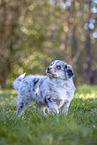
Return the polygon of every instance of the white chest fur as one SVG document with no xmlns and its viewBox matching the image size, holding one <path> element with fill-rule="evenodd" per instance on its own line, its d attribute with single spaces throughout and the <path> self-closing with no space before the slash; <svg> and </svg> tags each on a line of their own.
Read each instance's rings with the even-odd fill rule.
<svg viewBox="0 0 97 145">
<path fill-rule="evenodd" d="M 66 103 L 67 101 L 67 105 L 69 103 L 70 105 L 70 103 L 73 98 L 74 93 L 75 91 L 75 87 L 72 79 L 66 80 L 52 79 L 53 80 L 48 80 L 48 86 L 52 87 L 52 89 L 50 93 L 52 100 L 52 101 L 58 105 L 57 107 L 59 108 L 63 106 L 65 102 Z"/>
</svg>

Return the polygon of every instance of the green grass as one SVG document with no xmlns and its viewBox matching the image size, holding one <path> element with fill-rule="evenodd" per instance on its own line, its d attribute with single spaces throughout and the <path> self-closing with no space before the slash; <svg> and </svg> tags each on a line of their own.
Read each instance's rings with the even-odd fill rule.
<svg viewBox="0 0 97 145">
<path fill-rule="evenodd" d="M 31 104 L 20 118 L 17 118 L 16 111 L 17 92 L 13 90 L 0 91 L 0 145 L 97 145 L 97 86 L 89 86 L 83 85 L 85 86 L 77 87 L 75 95 L 73 100 L 71 103 L 68 114 L 67 116 L 59 114 L 60 115 L 53 115 L 49 114 L 47 117 L 44 117 L 43 114 L 38 114 L 35 109 L 35 103 L 32 102 Z"/>
</svg>

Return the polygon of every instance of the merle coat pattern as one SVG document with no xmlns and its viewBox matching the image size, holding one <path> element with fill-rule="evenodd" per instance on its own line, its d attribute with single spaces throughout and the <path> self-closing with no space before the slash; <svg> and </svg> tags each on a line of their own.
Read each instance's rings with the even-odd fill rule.
<svg viewBox="0 0 97 145">
<path fill-rule="evenodd" d="M 40 114 L 43 109 L 44 115 L 45 113 L 45 108 L 47 108 L 48 112 L 59 113 L 59 112 L 66 113 L 68 112 L 69 106 L 73 98 L 75 90 L 75 87 L 73 81 L 74 74 L 72 66 L 64 62 L 59 60 L 56 60 L 52 62 L 46 70 L 46 76 L 40 75 L 29 75 L 25 77 L 25 74 L 20 75 L 14 82 L 14 88 L 19 91 L 18 92 L 17 111 L 18 116 L 19 116 L 23 113 L 30 103 L 31 101 L 35 101 L 37 105 L 36 109 Z"/>
</svg>

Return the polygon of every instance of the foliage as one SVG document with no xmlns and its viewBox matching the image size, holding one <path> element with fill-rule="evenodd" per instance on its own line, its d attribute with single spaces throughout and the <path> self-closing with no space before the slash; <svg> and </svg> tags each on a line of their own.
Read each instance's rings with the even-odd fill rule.
<svg viewBox="0 0 97 145">
<path fill-rule="evenodd" d="M 79 0 L 37 0 L 34 1 L 30 0 L 13 0 L 15 1 L 9 0 L 0 0 L 0 14 L 3 16 L 0 20 L 0 79 L 0 84 L 1 88 L 12 87 L 12 83 L 15 77 L 19 75 L 23 72 L 32 73 L 44 73 L 46 68 L 51 61 L 55 59 L 60 59 L 72 64 L 76 73 L 76 83 L 80 83 L 84 82 L 90 84 L 97 84 L 97 75 L 95 75 L 97 72 L 97 56 L 96 58 L 97 48 L 96 50 L 97 42 L 96 40 L 97 36 L 97 2 L 94 0 L 85 1 Z"/>
<path fill-rule="evenodd" d="M 61 145 L 65 145 L 63 144 L 70 145 L 72 144 L 77 145 L 83 145 L 81 144 L 90 145 L 96 145 L 97 143 L 97 86 L 88 86 L 84 85 L 82 86 L 77 88 L 76 91 L 74 98 L 70 106 L 68 115 L 66 116 L 61 114 L 57 115 L 48 114 L 45 118 L 42 113 L 41 115 L 36 112 L 35 108 L 35 104 L 33 103 L 29 106 L 21 118 L 17 118 L 16 113 L 16 103 L 17 97 L 16 99 L 17 92 L 12 90 L 4 90 L 6 91 L 1 90 L 0 93 L 0 144 L 5 145 L 15 145 L 20 144 L 18 145 L 25 144 L 23 145 L 30 144 L 36 145 L 38 144 L 43 145 L 47 144 L 48 145 L 54 145 L 52 144 Z"/>
</svg>

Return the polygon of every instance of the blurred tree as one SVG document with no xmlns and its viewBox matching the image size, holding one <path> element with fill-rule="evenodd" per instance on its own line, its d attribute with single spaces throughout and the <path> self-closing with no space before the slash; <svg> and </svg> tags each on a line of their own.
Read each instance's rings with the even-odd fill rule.
<svg viewBox="0 0 97 145">
<path fill-rule="evenodd" d="M 24 72 L 31 73 L 44 73 L 46 68 L 51 61 L 55 59 L 61 59 L 73 65 L 76 75 L 76 82 L 83 82 L 93 84 L 97 84 L 97 76 L 95 75 L 97 72 L 97 59 L 96 55 L 97 49 L 96 50 L 97 42 L 96 40 L 97 36 L 97 0 L 87 0 L 83 1 L 79 0 L 48 0 L 38 0 L 33 1 L 29 0 L 21 0 L 17 1 L 7 0 L 0 0 L 0 13 L 2 16 L 0 20 L 0 69 L 0 79 L 1 87 L 4 88 L 6 84 L 6 80 L 9 84 L 8 80 L 12 80 L 17 76 L 18 75 Z"/>
<path fill-rule="evenodd" d="M 95 51 L 94 45 L 96 48 L 96 39 L 93 35 L 97 30 L 97 2 L 93 0 L 87 1 L 88 0 L 83 1 L 79 0 L 66 0 L 62 1 L 52 0 L 48 1 L 42 0 L 40 1 L 36 2 L 30 2 L 27 11 L 25 19 L 24 18 L 25 23 L 25 27 L 28 33 L 26 33 L 28 37 L 27 41 L 30 49 L 29 49 L 31 53 L 31 50 L 32 46 L 39 51 L 39 50 L 51 57 L 52 58 L 48 60 L 57 59 L 62 59 L 70 63 L 75 67 L 76 71 L 77 81 L 78 81 L 82 80 L 83 82 L 93 84 L 97 83 L 97 78 L 95 74 L 96 74 L 97 65 L 94 62 L 94 54 L 96 50 Z"/>
<path fill-rule="evenodd" d="M 95 74 L 97 73 L 97 65 L 95 65 L 94 60 L 94 54 L 96 51 L 97 50 L 93 47 L 93 43 L 95 43 L 95 48 L 96 46 L 96 41 L 94 36 L 93 38 L 93 34 L 97 29 L 97 9 L 96 7 L 96 12 L 92 11 L 92 10 L 95 6 L 97 7 L 97 2 L 92 0 L 93 1 L 82 1 L 74 0 L 76 1 L 72 1 L 71 6 L 71 8 L 70 6 L 72 12 L 71 13 L 73 20 L 74 18 L 73 28 L 71 32 L 72 33 L 72 37 L 71 42 L 72 42 L 71 46 L 72 52 L 75 56 L 74 55 L 73 60 L 76 66 L 76 70 L 81 72 L 81 76 L 83 79 L 85 83 L 94 84 L 96 84 L 97 82 L 97 78 Z"/>
<path fill-rule="evenodd" d="M 20 30 L 19 20 L 23 7 L 23 3 L 24 5 L 25 0 L 0 0 L 0 32 L 0 83 L 2 88 L 5 88 L 6 85 L 6 81 L 10 72 L 11 72 L 11 66 L 12 62 L 18 58 L 16 53 L 18 52 L 16 51 L 20 49 L 20 45 L 22 41 L 22 34 Z"/>
</svg>

